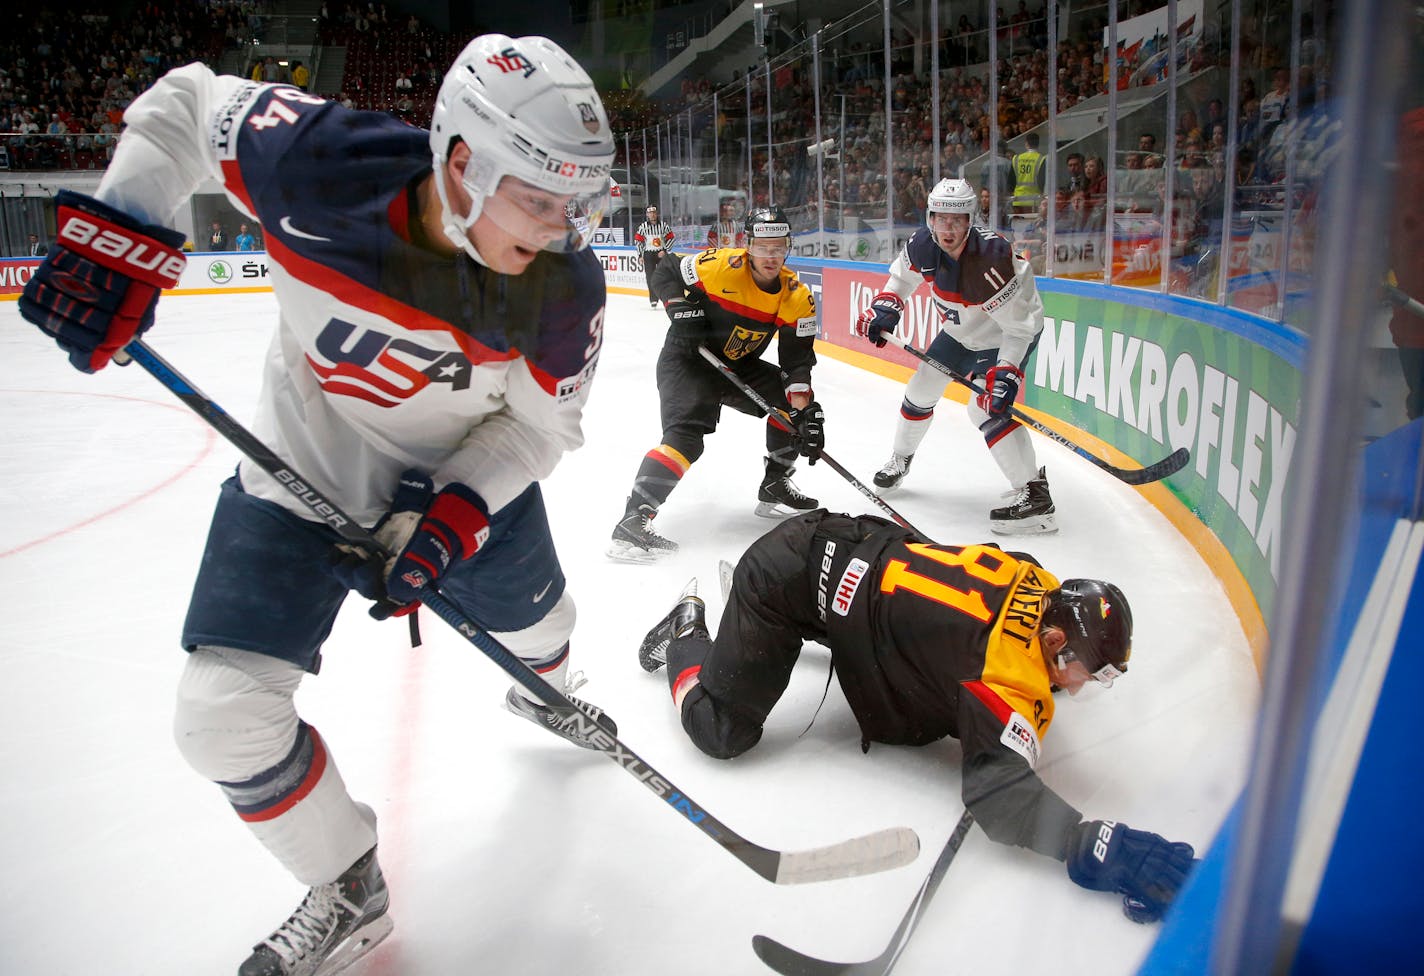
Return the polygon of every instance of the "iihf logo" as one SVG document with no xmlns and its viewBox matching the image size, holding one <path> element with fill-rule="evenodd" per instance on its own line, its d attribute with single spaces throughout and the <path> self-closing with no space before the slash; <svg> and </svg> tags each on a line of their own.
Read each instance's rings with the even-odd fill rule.
<svg viewBox="0 0 1424 976">
<path fill-rule="evenodd" d="M 487 59 L 489 63 L 497 67 L 504 73 L 522 71 L 527 79 L 536 69 L 530 60 L 511 46 L 496 55 L 492 55 Z"/>
</svg>

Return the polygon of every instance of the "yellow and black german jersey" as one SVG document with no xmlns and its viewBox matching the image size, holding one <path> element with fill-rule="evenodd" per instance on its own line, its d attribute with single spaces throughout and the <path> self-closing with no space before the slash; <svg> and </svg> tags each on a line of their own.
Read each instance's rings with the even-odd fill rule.
<svg viewBox="0 0 1424 976">
<path fill-rule="evenodd" d="M 827 554 L 825 614 L 828 637 L 839 680 L 867 741 L 919 745 L 952 735 L 963 745 L 963 798 L 992 839 L 1029 847 L 1060 859 L 1067 832 L 1082 816 L 1043 784 L 1033 770 L 1054 711 L 1051 683 L 1038 638 L 1042 596 L 1060 581 L 1026 554 L 1005 552 L 992 545 L 949 546 L 919 542 L 907 534 L 869 539 L 845 553 Z"/>
<path fill-rule="evenodd" d="M 754 282 L 745 250 L 736 248 L 720 248 L 686 256 L 676 262 L 664 262 L 654 273 L 652 288 L 664 303 L 691 297 L 705 307 L 708 333 L 707 348 L 732 367 L 759 358 L 776 337 L 778 362 L 786 377 L 787 389 L 810 385 L 810 373 L 815 363 L 814 342 L 817 332 L 815 301 L 808 287 L 800 281 L 795 272 L 783 266 L 775 291 L 765 291 Z"/>
</svg>

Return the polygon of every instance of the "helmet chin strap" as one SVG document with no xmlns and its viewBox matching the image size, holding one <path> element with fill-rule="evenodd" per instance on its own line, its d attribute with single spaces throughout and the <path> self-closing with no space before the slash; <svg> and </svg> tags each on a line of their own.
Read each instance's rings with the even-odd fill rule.
<svg viewBox="0 0 1424 976">
<path fill-rule="evenodd" d="M 470 192 L 471 206 L 470 213 L 462 218 L 455 213 L 449 201 L 446 185 L 446 158 L 435 157 L 435 180 L 437 193 L 441 206 L 441 223 L 443 231 L 452 244 L 466 253 L 480 265 L 488 267 L 488 263 L 482 257 L 470 239 L 468 232 L 478 218 L 482 209 L 482 198 L 477 202 L 475 192 Z"/>
</svg>

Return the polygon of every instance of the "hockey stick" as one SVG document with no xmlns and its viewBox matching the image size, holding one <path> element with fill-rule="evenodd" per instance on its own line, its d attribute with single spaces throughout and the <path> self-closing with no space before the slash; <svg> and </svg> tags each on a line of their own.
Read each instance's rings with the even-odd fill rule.
<svg viewBox="0 0 1424 976">
<path fill-rule="evenodd" d="M 599 751 L 608 756 L 696 827 L 765 879 L 778 884 L 794 884 L 870 874 L 909 864 L 919 852 L 918 836 L 908 827 L 891 828 L 823 847 L 797 852 L 784 852 L 755 845 L 724 825 L 619 740 L 578 709 L 572 702 L 460 610 L 434 586 L 426 586 L 421 601 L 519 683 L 564 716 Z M 131 357 L 249 458 L 291 491 L 298 500 L 347 541 L 374 555 L 390 557 L 377 538 L 287 465 L 262 442 L 140 340 L 133 340 L 124 348 Z"/>
<path fill-rule="evenodd" d="M 1413 298 L 1407 293 L 1396 286 L 1385 283 L 1383 287 L 1385 298 L 1392 304 L 1410 311 L 1417 316 L 1424 317 L 1424 304 Z"/>
<path fill-rule="evenodd" d="M 753 936 L 753 947 L 758 957 L 772 969 L 784 976 L 887 976 L 904 950 L 928 903 L 935 893 L 973 823 L 973 815 L 966 809 L 950 836 L 931 871 L 920 887 L 885 950 L 874 959 L 856 963 L 833 962 L 811 957 L 763 935 Z"/>
<path fill-rule="evenodd" d="M 1124 469 L 1111 464 L 1015 407 L 1010 406 L 1010 413 L 1014 419 L 1059 443 L 1125 483 L 1132 485 L 1141 485 L 1159 481 L 1181 470 L 1188 462 L 1191 454 L 1187 448 L 1180 448 L 1154 464 L 1139 469 Z M 985 391 L 971 380 L 901 339 L 891 331 L 882 333 L 885 338 L 917 359 L 939 370 L 952 380 L 965 386 L 977 395 L 982 395 Z"/>
<path fill-rule="evenodd" d="M 767 417 L 793 431 L 787 412 L 774 407 L 704 346 L 699 345 L 697 352 L 759 407 Z M 872 490 L 826 453 L 822 451 L 819 458 L 844 478 L 857 490 L 899 524 L 925 539 L 930 538 L 917 529 Z"/>
</svg>

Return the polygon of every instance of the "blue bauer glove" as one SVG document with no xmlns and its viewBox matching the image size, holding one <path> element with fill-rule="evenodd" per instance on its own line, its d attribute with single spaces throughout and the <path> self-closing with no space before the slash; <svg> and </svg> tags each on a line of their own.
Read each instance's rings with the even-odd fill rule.
<svg viewBox="0 0 1424 976">
<path fill-rule="evenodd" d="M 161 289 L 176 287 L 187 260 L 180 249 L 186 237 L 180 232 L 157 225 L 148 225 L 94 198 L 63 189 L 56 196 L 58 232 L 54 246 L 27 283 L 18 302 L 21 315 L 54 337 L 77 370 L 92 373 L 107 365 L 119 349 L 151 326 Z"/>
<path fill-rule="evenodd" d="M 874 296 L 869 306 L 861 313 L 855 324 L 855 331 L 857 335 L 870 341 L 882 349 L 887 341 L 883 333 L 888 331 L 893 333 L 900 321 L 904 308 L 903 300 L 893 292 L 881 292 Z"/>
<path fill-rule="evenodd" d="M 1156 833 L 1134 830 L 1111 821 L 1086 821 L 1070 830 L 1066 855 L 1066 866 L 1070 878 L 1080 886 L 1093 890 L 1118 892 L 1124 896 L 1124 913 L 1134 922 L 1145 923 L 1159 920 L 1185 881 L 1194 864 L 1194 850 L 1190 844 L 1169 842 Z"/>
<path fill-rule="evenodd" d="M 489 539 L 488 509 L 480 496 L 463 484 L 453 483 L 435 493 L 432 478 L 413 468 L 403 472 L 390 508 L 372 532 L 392 556 L 386 560 L 340 546 L 332 558 L 332 573 L 339 581 L 374 602 L 368 613 L 377 620 L 411 613 L 420 603 L 420 589 L 442 576 L 452 564 L 470 558 Z"/>
<path fill-rule="evenodd" d="M 1023 372 L 1013 363 L 1001 362 L 987 370 L 983 393 L 977 396 L 977 404 L 981 410 L 993 417 L 1003 416 L 1008 413 L 1016 401 L 1023 378 Z"/>
</svg>

